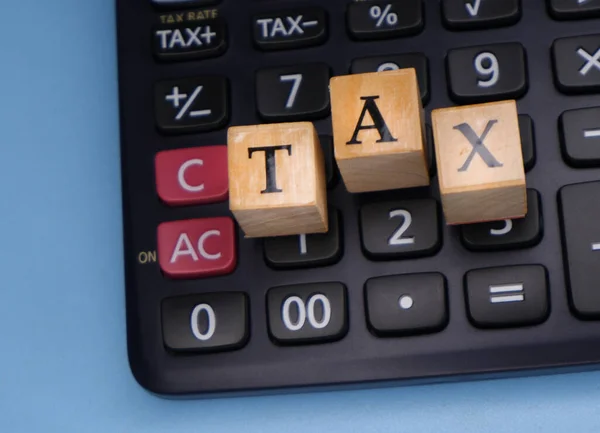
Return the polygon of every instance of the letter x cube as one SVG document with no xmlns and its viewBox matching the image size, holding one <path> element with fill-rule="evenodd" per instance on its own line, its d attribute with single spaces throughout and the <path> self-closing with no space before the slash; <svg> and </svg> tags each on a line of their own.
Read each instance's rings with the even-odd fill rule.
<svg viewBox="0 0 600 433">
<path fill-rule="evenodd" d="M 242 126 L 231 127 L 228 131 L 229 208 L 247 238 L 323 233 L 328 232 L 328 223 L 326 197 L 326 181 L 324 157 L 316 130 L 311 122 L 288 123 Z"/>
<path fill-rule="evenodd" d="M 429 185 L 430 181 L 427 165 L 423 109 L 415 70 L 411 68 L 392 71 L 358 74 L 333 77 L 330 82 L 333 133 L 336 162 L 347 190 L 352 193 L 410 188 Z"/>
<path fill-rule="evenodd" d="M 516 101 L 502 101 L 489 103 L 432 110 L 432 121 L 440 191 L 444 213 L 447 224 L 464 224 L 521 218 L 527 214 L 526 183 Z"/>
</svg>

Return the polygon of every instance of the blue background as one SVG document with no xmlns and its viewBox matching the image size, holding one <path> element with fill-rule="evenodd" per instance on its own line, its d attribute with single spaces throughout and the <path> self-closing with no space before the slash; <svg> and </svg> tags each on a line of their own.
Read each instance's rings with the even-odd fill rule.
<svg viewBox="0 0 600 433">
<path fill-rule="evenodd" d="M 600 374 L 592 373 L 377 390 L 251 398 L 190 401 L 168 401 L 151 396 L 138 386 L 129 371 L 126 353 L 121 220 L 116 56 L 113 0 L 2 0 L 0 7 L 0 150 L 0 431 L 8 433 L 69 432 L 274 432 L 473 432 L 600 432 Z"/>
</svg>

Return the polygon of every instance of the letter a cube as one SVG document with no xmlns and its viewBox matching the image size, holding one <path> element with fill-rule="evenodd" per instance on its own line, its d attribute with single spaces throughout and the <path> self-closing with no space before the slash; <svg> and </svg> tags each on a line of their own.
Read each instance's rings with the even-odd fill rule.
<svg viewBox="0 0 600 433">
<path fill-rule="evenodd" d="M 316 130 L 311 122 L 288 123 L 242 126 L 231 127 L 228 131 L 228 155 L 229 201 L 230 210 L 247 238 L 268 237 L 328 232 L 325 165 L 323 154 Z"/>
<path fill-rule="evenodd" d="M 524 217 L 527 212 L 526 184 L 516 101 L 497 102 L 432 110 L 432 120 L 440 191 L 446 223 L 450 225 L 475 223 Z"/>
<path fill-rule="evenodd" d="M 430 183 L 427 165 L 423 111 L 415 69 L 411 69 L 359 74 L 334 77 L 330 81 L 333 133 L 336 162 L 347 190 L 352 193 L 387 190 L 426 186 Z"/>
</svg>

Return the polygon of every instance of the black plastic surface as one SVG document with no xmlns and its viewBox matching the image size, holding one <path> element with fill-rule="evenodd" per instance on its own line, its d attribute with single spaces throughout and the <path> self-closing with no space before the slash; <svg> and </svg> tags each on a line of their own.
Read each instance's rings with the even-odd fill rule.
<svg viewBox="0 0 600 433">
<path fill-rule="evenodd" d="M 570 311 L 563 261 L 557 199 L 558 190 L 565 185 L 600 179 L 600 168 L 578 169 L 567 165 L 561 156 L 558 120 L 564 110 L 600 105 L 598 94 L 571 96 L 558 92 L 553 81 L 551 46 L 556 38 L 599 33 L 598 20 L 552 21 L 544 0 L 523 0 L 523 16 L 516 25 L 492 30 L 451 32 L 443 26 L 439 1 L 424 0 L 424 31 L 409 37 L 368 42 L 352 41 L 346 27 L 346 1 L 270 1 L 224 0 L 216 7 L 227 23 L 229 47 L 224 55 L 212 59 L 157 65 L 153 55 L 152 26 L 157 23 L 158 13 L 148 0 L 117 0 L 121 115 L 127 323 L 129 359 L 133 373 L 142 387 L 165 396 L 202 396 L 297 389 L 313 385 L 326 390 L 335 385 L 367 386 L 450 380 L 504 373 L 533 374 L 533 369 L 548 372 L 558 367 L 595 367 L 600 361 L 600 321 L 582 320 Z M 261 240 L 245 240 L 239 231 L 239 263 L 233 274 L 210 279 L 173 281 L 163 275 L 151 255 L 156 249 L 156 229 L 159 222 L 206 216 L 229 215 L 227 203 L 171 209 L 159 201 L 154 184 L 154 154 L 160 150 L 226 143 L 226 126 L 212 132 L 168 136 L 158 133 L 154 110 L 154 86 L 158 81 L 205 75 L 224 75 L 229 81 L 230 125 L 259 123 L 253 74 L 260 68 L 315 62 L 327 62 L 334 75 L 348 74 L 353 58 L 423 52 L 429 60 L 430 101 L 425 107 L 427 119 L 432 108 L 453 106 L 448 92 L 445 60 L 448 50 L 509 42 L 521 43 L 527 55 L 529 86 L 518 101 L 519 113 L 530 115 L 536 127 L 537 163 L 527 174 L 528 186 L 540 192 L 545 223 L 544 237 L 538 245 L 528 249 L 489 253 L 470 253 L 460 242 L 460 228 L 442 226 L 442 248 L 435 257 L 371 262 L 361 251 L 358 217 L 360 205 L 385 200 L 438 197 L 435 176 L 432 188 L 350 196 L 340 181 L 329 193 L 329 202 L 343 213 L 344 256 L 334 265 L 306 270 L 281 271 L 270 268 L 264 261 Z M 491 331 L 478 329 L 468 321 L 463 285 L 465 273 L 476 268 L 537 263 L 547 268 L 551 307 L 548 319 L 538 326 Z M 165 298 L 218 291 L 243 291 L 249 295 L 249 339 L 241 350 L 207 354 L 175 354 L 164 347 L 159 306 Z M 369 331 L 365 313 L 364 284 L 371 277 L 436 271 L 446 277 L 448 294 L 448 324 L 441 332 L 409 338 L 378 338 Z M 290 347 L 277 346 L 268 335 L 266 290 L 277 285 L 341 281 L 347 288 L 348 332 L 336 342 Z M 289 7 L 322 6 L 328 15 L 328 38 L 321 45 L 264 54 L 254 47 L 251 16 Z M 332 134 L 330 117 L 314 121 L 320 134 Z"/>
</svg>

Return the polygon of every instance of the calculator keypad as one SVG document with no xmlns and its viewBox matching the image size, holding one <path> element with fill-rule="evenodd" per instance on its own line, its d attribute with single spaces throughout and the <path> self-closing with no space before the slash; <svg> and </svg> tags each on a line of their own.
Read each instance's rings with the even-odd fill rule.
<svg viewBox="0 0 600 433">
<path fill-rule="evenodd" d="M 160 394 L 282 388 L 287 386 L 470 374 L 493 369 L 508 370 L 600 361 L 599 337 L 600 301 L 596 288 L 600 250 L 599 211 L 600 125 L 594 124 L 600 113 L 593 99 L 600 91 L 600 39 L 595 18 L 600 17 L 600 0 L 575 1 L 561 0 L 419 0 L 296 2 L 259 1 L 147 0 L 143 11 L 138 2 L 117 1 L 122 35 L 119 40 L 123 145 L 128 334 L 133 369 L 145 386 Z M 423 106 L 425 157 L 431 183 L 424 187 L 354 194 L 347 191 L 340 175 L 333 144 L 329 84 L 331 76 L 414 68 Z M 228 127 L 303 121 L 313 122 L 323 155 L 329 222 L 328 233 L 247 239 L 229 209 Z M 446 225 L 441 210 L 439 179 L 430 113 L 436 108 L 513 99 L 517 99 L 519 132 L 527 181 L 527 215 L 523 218 L 453 227 Z M 363 123 L 367 128 L 373 119 L 368 114 Z M 277 169 L 278 182 L 285 173 Z"/>
<path fill-rule="evenodd" d="M 451 98 L 458 103 L 470 103 L 517 98 L 521 97 L 528 89 L 527 69 L 525 52 L 523 46 L 518 43 L 504 43 L 491 45 L 452 49 L 448 52 L 447 63 L 449 80 L 448 84 Z"/>
</svg>

